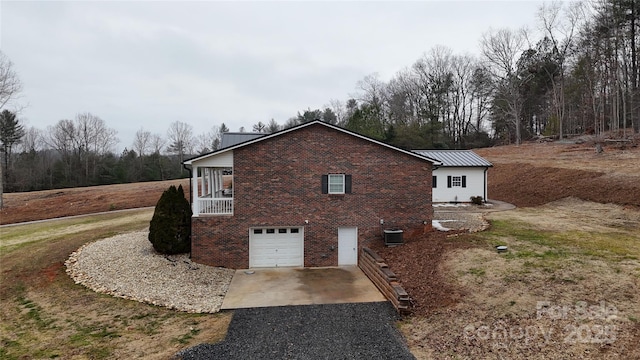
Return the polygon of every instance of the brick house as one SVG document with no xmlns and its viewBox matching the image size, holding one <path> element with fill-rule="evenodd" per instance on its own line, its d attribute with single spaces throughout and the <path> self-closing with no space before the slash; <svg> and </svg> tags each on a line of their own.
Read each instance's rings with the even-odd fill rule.
<svg viewBox="0 0 640 360">
<path fill-rule="evenodd" d="M 359 250 L 373 241 L 381 241 L 384 228 L 403 229 L 406 238 L 431 230 L 432 210 L 432 168 L 438 161 L 419 154 L 394 147 L 325 122 L 314 121 L 234 145 L 184 161 L 192 170 L 192 260 L 204 264 L 233 268 L 296 266 L 315 267 L 357 264 Z"/>
</svg>

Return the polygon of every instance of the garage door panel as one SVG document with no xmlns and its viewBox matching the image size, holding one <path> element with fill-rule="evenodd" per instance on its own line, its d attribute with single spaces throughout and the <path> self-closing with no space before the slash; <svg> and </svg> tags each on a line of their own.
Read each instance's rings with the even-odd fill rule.
<svg viewBox="0 0 640 360">
<path fill-rule="evenodd" d="M 276 228 L 270 231 L 266 228 L 262 229 L 250 229 L 250 267 L 272 267 L 295 266 L 304 266 L 304 238 L 302 228 Z"/>
</svg>

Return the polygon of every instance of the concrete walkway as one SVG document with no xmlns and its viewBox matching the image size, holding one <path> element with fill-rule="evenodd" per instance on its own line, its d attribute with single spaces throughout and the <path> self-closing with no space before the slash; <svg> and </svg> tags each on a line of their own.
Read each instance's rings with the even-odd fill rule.
<svg viewBox="0 0 640 360">
<path fill-rule="evenodd" d="M 467 203 L 452 204 L 446 203 L 438 203 L 433 205 L 434 212 L 445 213 L 455 212 L 472 213 L 481 213 L 496 212 L 503 211 L 512 210 L 516 208 L 516 206 L 512 204 L 497 200 L 493 200 L 489 199 L 486 204 L 480 206 Z"/>
<path fill-rule="evenodd" d="M 379 302 L 387 301 L 375 286 L 357 266 L 349 266 L 345 267 L 309 268 L 273 268 L 242 270 L 237 270 L 232 280 L 222 305 L 221 310 L 247 308 L 298 305 Z"/>
</svg>

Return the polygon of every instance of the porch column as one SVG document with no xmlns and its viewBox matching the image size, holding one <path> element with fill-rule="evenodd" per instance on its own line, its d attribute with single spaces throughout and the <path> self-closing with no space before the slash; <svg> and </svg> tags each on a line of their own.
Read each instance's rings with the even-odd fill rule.
<svg viewBox="0 0 640 360">
<path fill-rule="evenodd" d="M 214 173 L 215 183 L 216 181 L 215 191 L 217 195 L 215 196 L 217 197 L 222 196 L 217 194 L 217 193 L 223 189 L 223 183 L 222 174 L 222 170 L 220 169 L 216 169 Z"/>
<path fill-rule="evenodd" d="M 193 201 L 192 206 L 192 210 L 193 216 L 198 216 L 199 214 L 199 207 L 198 186 L 198 175 L 199 167 L 195 166 L 194 167 L 192 173 L 192 185 L 191 187 L 193 196 L 192 197 Z"/>
<path fill-rule="evenodd" d="M 200 179 L 200 185 L 199 183 L 200 190 L 200 194 L 206 195 L 206 168 L 202 168 L 201 170 Z"/>
</svg>

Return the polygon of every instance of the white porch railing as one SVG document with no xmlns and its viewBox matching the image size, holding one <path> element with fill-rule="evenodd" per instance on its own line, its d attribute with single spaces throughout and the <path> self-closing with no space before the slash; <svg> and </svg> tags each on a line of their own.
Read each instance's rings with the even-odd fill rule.
<svg viewBox="0 0 640 360">
<path fill-rule="evenodd" d="M 199 214 L 211 214 L 218 215 L 233 214 L 233 198 L 211 198 L 207 199 L 199 198 L 197 201 Z"/>
</svg>

